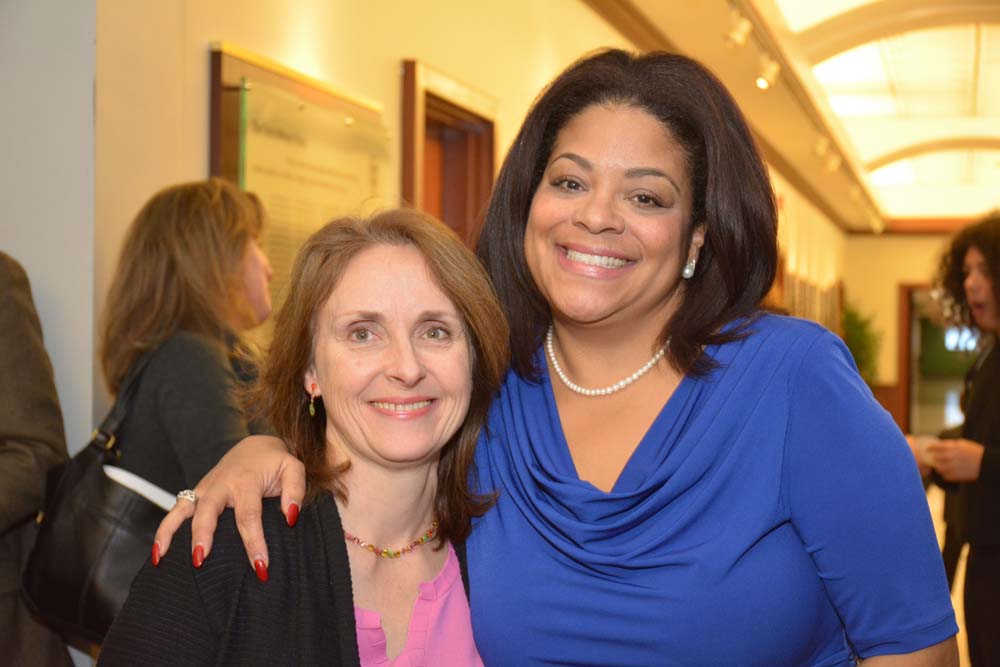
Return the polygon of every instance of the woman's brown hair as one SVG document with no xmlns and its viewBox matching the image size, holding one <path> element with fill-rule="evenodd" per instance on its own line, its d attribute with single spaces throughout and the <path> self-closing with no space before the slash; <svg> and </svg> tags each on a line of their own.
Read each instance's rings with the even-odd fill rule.
<svg viewBox="0 0 1000 667">
<path fill-rule="evenodd" d="M 469 477 L 478 436 L 485 423 L 492 397 L 501 384 L 508 362 L 508 327 L 489 279 L 473 253 L 442 223 L 413 209 L 394 209 L 363 219 L 347 217 L 335 220 L 314 233 L 300 249 L 294 262 L 287 297 L 276 317 L 274 334 L 257 383 L 247 394 L 247 405 L 269 420 L 274 429 L 306 467 L 307 501 L 330 488 L 343 500 L 347 500 L 346 491 L 339 479 L 347 467 L 331 469 L 327 459 L 326 415 L 321 401 L 317 400 L 315 418 L 308 413 L 309 398 L 303 387 L 303 377 L 313 362 L 317 318 L 352 259 L 365 249 L 380 245 L 413 246 L 422 254 L 435 281 L 462 316 L 472 347 L 472 395 L 464 422 L 441 451 L 435 507 L 441 540 L 463 540 L 469 534 L 471 519 L 481 515 L 492 505 L 493 497 L 476 495 L 470 490 Z"/>
<path fill-rule="evenodd" d="M 222 340 L 233 322 L 244 321 L 249 305 L 241 298 L 240 267 L 248 242 L 259 236 L 263 223 L 261 206 L 228 180 L 213 179 L 176 185 L 158 192 L 140 210 L 127 232 L 102 316 L 100 354 L 105 379 L 111 392 L 115 395 L 133 363 L 142 353 L 156 348 L 177 331 L 184 330 Z"/>
</svg>

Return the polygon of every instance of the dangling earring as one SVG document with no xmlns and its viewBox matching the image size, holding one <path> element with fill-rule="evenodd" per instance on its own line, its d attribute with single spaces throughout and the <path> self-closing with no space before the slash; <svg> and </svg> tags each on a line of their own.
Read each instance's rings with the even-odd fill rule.
<svg viewBox="0 0 1000 667">
<path fill-rule="evenodd" d="M 696 265 L 697 259 L 692 259 L 684 266 L 681 274 L 684 279 L 688 279 L 692 278 L 695 272 Z"/>
<path fill-rule="evenodd" d="M 310 399 L 308 409 L 309 413 L 311 417 L 315 417 L 316 412 L 314 403 L 316 394 L 317 385 L 313 382 L 311 385 Z"/>
</svg>

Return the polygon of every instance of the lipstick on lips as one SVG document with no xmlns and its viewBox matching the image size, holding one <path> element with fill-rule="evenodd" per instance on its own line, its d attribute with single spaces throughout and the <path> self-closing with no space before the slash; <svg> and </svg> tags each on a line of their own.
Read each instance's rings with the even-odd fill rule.
<svg viewBox="0 0 1000 667">
<path fill-rule="evenodd" d="M 987 309 L 986 304 L 978 303 L 970 303 L 969 308 L 973 317 L 977 324 L 981 326 L 983 318 L 987 315 Z"/>
</svg>

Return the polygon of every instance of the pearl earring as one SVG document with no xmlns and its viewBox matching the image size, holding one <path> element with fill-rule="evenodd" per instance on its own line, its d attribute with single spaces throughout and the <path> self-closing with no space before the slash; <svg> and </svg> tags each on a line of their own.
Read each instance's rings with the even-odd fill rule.
<svg viewBox="0 0 1000 667">
<path fill-rule="evenodd" d="M 684 279 L 688 279 L 692 278 L 695 272 L 696 265 L 697 259 L 692 259 L 684 266 L 681 274 Z"/>
</svg>

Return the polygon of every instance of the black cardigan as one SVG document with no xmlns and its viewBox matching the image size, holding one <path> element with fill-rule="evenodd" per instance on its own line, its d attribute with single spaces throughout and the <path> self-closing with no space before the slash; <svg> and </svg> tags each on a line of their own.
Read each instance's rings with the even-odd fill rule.
<svg viewBox="0 0 1000 667">
<path fill-rule="evenodd" d="M 297 527 L 287 527 L 277 499 L 265 499 L 262 518 L 269 551 L 269 581 L 261 584 L 254 575 L 238 533 L 232 509 L 221 515 L 211 553 L 200 570 L 192 567 L 190 530 L 187 525 L 177 532 L 169 552 L 155 569 L 148 561 L 132 585 L 130 595 L 107 636 L 98 662 L 102 667 L 176 665 L 322 665 L 339 667 L 360 667 L 348 557 L 340 518 L 331 496 L 325 495 L 302 510 Z M 464 551 L 456 546 L 465 579 Z"/>
</svg>

